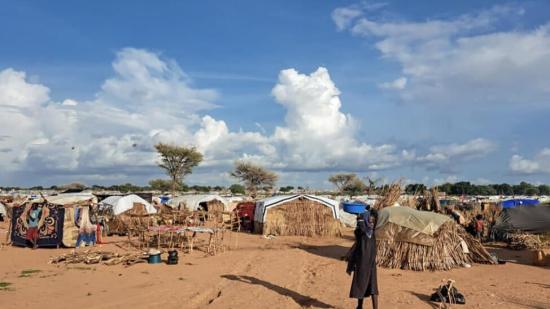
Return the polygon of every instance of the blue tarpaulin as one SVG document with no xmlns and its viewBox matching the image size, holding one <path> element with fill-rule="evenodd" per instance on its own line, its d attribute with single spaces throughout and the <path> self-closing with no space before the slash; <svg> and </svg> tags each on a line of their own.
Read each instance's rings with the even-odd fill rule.
<svg viewBox="0 0 550 309">
<path fill-rule="evenodd" d="M 501 202 L 501 206 L 504 208 L 513 208 L 519 206 L 532 206 L 537 205 L 541 202 L 535 199 L 509 199 L 511 200 L 506 200 Z"/>
</svg>

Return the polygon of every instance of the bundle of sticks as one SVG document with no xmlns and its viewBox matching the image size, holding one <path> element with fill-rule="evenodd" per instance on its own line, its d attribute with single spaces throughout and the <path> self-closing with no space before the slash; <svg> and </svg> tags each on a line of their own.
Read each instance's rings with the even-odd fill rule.
<svg viewBox="0 0 550 309">
<path fill-rule="evenodd" d="M 401 196 L 401 181 L 396 181 L 398 182 L 395 182 L 383 189 L 380 199 L 378 199 L 373 208 L 380 209 L 393 206 L 399 200 Z"/>
<path fill-rule="evenodd" d="M 514 250 L 522 250 L 526 249 L 533 250 L 543 250 L 544 244 L 539 236 L 537 235 L 521 233 L 515 233 L 508 236 L 509 243 L 509 247 Z"/>
<path fill-rule="evenodd" d="M 57 264 L 61 263 L 68 264 L 76 264 L 80 263 L 89 264 L 94 264 L 115 265 L 121 264 L 128 266 L 138 263 L 146 262 L 147 255 L 140 252 L 134 252 L 121 254 L 108 251 L 94 251 L 88 250 L 86 251 L 75 251 L 55 257 L 50 258 L 50 264 Z"/>
</svg>

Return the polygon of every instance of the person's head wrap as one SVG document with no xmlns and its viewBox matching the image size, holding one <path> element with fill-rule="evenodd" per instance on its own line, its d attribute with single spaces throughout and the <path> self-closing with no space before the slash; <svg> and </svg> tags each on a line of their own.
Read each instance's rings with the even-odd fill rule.
<svg viewBox="0 0 550 309">
<path fill-rule="evenodd" d="M 365 213 L 359 215 L 357 219 L 357 227 L 361 229 L 365 234 L 368 238 L 371 238 L 374 232 L 376 222 L 371 222 L 369 217 L 373 216 L 376 220 L 377 214 L 377 213 L 375 209 L 368 209 L 371 207 L 367 207 L 367 211 L 363 212 Z"/>
</svg>

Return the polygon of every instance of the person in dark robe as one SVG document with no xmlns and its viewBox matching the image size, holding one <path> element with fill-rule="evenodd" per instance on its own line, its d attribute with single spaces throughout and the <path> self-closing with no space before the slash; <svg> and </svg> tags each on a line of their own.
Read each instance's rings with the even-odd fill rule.
<svg viewBox="0 0 550 309">
<path fill-rule="evenodd" d="M 357 216 L 357 226 L 355 230 L 355 243 L 348 258 L 348 263 L 346 272 L 350 275 L 353 271 L 353 278 L 349 297 L 358 299 L 358 309 L 363 309 L 363 301 L 365 297 L 371 297 L 373 309 L 378 309 L 378 293 L 376 262 L 376 240 L 374 230 L 376 225 L 377 213 L 374 209 Z"/>
</svg>

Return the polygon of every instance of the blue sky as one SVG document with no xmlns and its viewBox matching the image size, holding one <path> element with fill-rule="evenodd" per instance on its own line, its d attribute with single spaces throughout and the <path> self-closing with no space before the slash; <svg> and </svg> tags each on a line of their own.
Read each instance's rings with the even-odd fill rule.
<svg viewBox="0 0 550 309">
<path fill-rule="evenodd" d="M 281 184 L 327 187 L 326 177 L 331 173 L 345 171 L 373 177 L 433 183 L 462 180 L 481 182 L 550 182 L 550 141 L 545 133 L 550 131 L 550 48 L 549 3 L 542 1 L 503 2 L 499 1 L 416 1 L 361 2 L 353 1 L 167 1 L 161 4 L 143 1 L 54 1 L 0 1 L 0 108 L 5 125 L 0 130 L 0 185 L 46 185 L 77 181 L 108 184 L 129 181 L 142 184 L 162 175 L 156 167 L 152 144 L 161 141 L 198 146 L 206 155 L 206 161 L 187 182 L 224 185 L 234 182 L 226 173 L 235 159 L 255 160 L 281 173 Z"/>
</svg>

